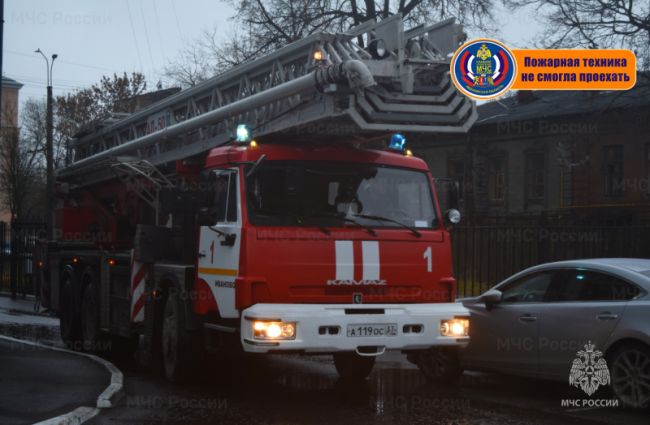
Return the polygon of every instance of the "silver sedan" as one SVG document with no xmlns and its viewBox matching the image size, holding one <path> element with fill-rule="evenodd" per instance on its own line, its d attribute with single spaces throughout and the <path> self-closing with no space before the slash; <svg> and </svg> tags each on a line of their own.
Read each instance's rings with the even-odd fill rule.
<svg viewBox="0 0 650 425">
<path fill-rule="evenodd" d="M 624 405 L 635 407 L 650 407 L 650 259 L 591 259 L 544 264 L 527 269 L 512 276 L 476 298 L 461 300 L 471 313 L 470 342 L 459 358 L 464 369 L 486 370 L 547 379 L 567 381 L 591 396 L 600 387 L 610 387 Z"/>
</svg>

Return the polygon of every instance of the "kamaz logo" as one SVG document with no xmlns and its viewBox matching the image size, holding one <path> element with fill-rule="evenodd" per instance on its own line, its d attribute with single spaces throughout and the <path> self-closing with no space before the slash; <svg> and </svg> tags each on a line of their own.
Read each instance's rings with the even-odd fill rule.
<svg viewBox="0 0 650 425">
<path fill-rule="evenodd" d="M 332 280 L 328 280 L 327 283 L 328 286 L 369 286 L 374 285 L 378 286 L 387 285 L 386 280 L 372 280 L 364 279 L 360 280 L 348 279 L 334 279 Z"/>
</svg>

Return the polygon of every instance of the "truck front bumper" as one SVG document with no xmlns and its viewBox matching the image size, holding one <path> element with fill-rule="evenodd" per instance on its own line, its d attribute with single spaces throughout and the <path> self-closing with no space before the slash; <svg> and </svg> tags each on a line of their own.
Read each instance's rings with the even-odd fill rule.
<svg viewBox="0 0 650 425">
<path fill-rule="evenodd" d="M 355 351 L 360 354 L 373 355 L 380 354 L 387 350 L 412 350 L 425 349 L 435 346 L 466 346 L 470 337 L 459 337 L 443 336 L 440 329 L 442 320 L 449 320 L 457 318 L 469 319 L 469 312 L 459 303 L 428 303 L 424 304 L 330 304 L 323 305 L 311 304 L 257 304 L 243 310 L 241 317 L 241 341 L 245 351 L 255 353 L 283 352 L 328 353 L 344 351 Z M 295 323 L 295 334 L 292 339 L 277 340 L 256 338 L 254 334 L 253 325 L 257 321 Z M 393 336 L 348 336 L 348 329 L 368 325 L 378 326 L 391 325 L 397 330 Z"/>
</svg>

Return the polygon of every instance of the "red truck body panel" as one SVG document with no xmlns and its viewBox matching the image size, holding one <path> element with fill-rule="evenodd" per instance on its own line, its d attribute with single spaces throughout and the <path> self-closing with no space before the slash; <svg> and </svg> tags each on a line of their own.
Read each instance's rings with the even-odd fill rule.
<svg viewBox="0 0 650 425">
<path fill-rule="evenodd" d="M 330 228 L 329 235 L 317 227 L 299 226 L 255 226 L 247 219 L 246 202 L 242 202 L 242 235 L 239 274 L 236 283 L 236 308 L 240 311 L 257 303 L 352 303 L 354 295 L 364 303 L 428 303 L 453 301 L 456 293 L 455 281 L 452 277 L 450 240 L 448 233 L 440 223 L 437 229 L 418 229 L 422 237 L 418 237 L 405 228 L 377 228 L 375 237 L 354 224 Z M 236 164 L 251 163 L 266 155 L 266 161 L 328 161 L 362 163 L 404 168 L 426 173 L 430 181 L 437 216 L 441 217 L 432 180 L 425 162 L 421 159 L 387 151 L 362 149 L 347 145 L 305 146 L 274 144 L 260 144 L 254 148 L 238 145 L 214 148 L 206 158 L 206 168 L 230 168 Z M 206 282 L 197 278 L 197 290 L 205 301 L 195 304 L 195 312 L 204 313 L 215 308 L 217 303 L 207 298 Z M 346 266 L 353 269 L 353 279 L 337 280 L 337 268 L 342 261 L 352 262 Z M 245 200 L 244 180 L 242 177 L 240 197 Z M 368 280 L 363 278 L 367 272 L 380 278 Z M 337 254 L 337 249 L 345 250 L 345 255 Z"/>
</svg>

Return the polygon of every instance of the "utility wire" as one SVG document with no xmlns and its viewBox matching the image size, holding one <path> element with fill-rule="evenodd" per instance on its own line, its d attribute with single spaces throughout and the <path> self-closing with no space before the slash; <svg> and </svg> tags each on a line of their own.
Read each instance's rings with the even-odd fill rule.
<svg viewBox="0 0 650 425">
<path fill-rule="evenodd" d="M 155 18 L 156 28 L 159 47 L 161 52 L 161 56 L 164 62 L 166 63 L 167 61 L 164 47 L 163 46 L 162 36 L 160 28 L 160 21 L 158 11 L 157 12 L 156 0 L 152 0 L 152 2 Z"/>
<path fill-rule="evenodd" d="M 138 1 L 139 6 L 142 20 L 145 33 L 145 38 L 147 46 L 148 54 L 150 62 L 151 68 L 151 74 L 155 73 L 155 69 L 150 40 L 148 32 L 148 29 L 145 16 L 142 5 L 142 1 Z"/>
<path fill-rule="evenodd" d="M 129 19 L 131 27 L 137 54 L 140 67 L 141 70 L 144 71 L 144 68 L 142 62 L 139 46 L 137 40 L 137 38 L 135 28 L 133 21 L 131 10 L 129 4 L 129 0 L 125 0 L 129 17 Z"/>
<path fill-rule="evenodd" d="M 175 18 L 177 28 L 179 35 L 179 36 L 182 40 L 183 36 L 179 20 L 177 12 L 175 7 L 174 0 L 170 0 L 171 6 L 172 11 Z"/>
<path fill-rule="evenodd" d="M 70 65 L 82 67 L 86 68 L 112 72 L 117 73 L 121 72 L 121 71 L 114 69 L 91 65 L 77 62 L 69 61 L 58 59 L 56 63 L 64 63 Z M 36 55 L 12 50 L 8 49 L 3 50 L 9 54 L 21 56 L 36 60 L 41 61 L 41 57 Z"/>
</svg>

